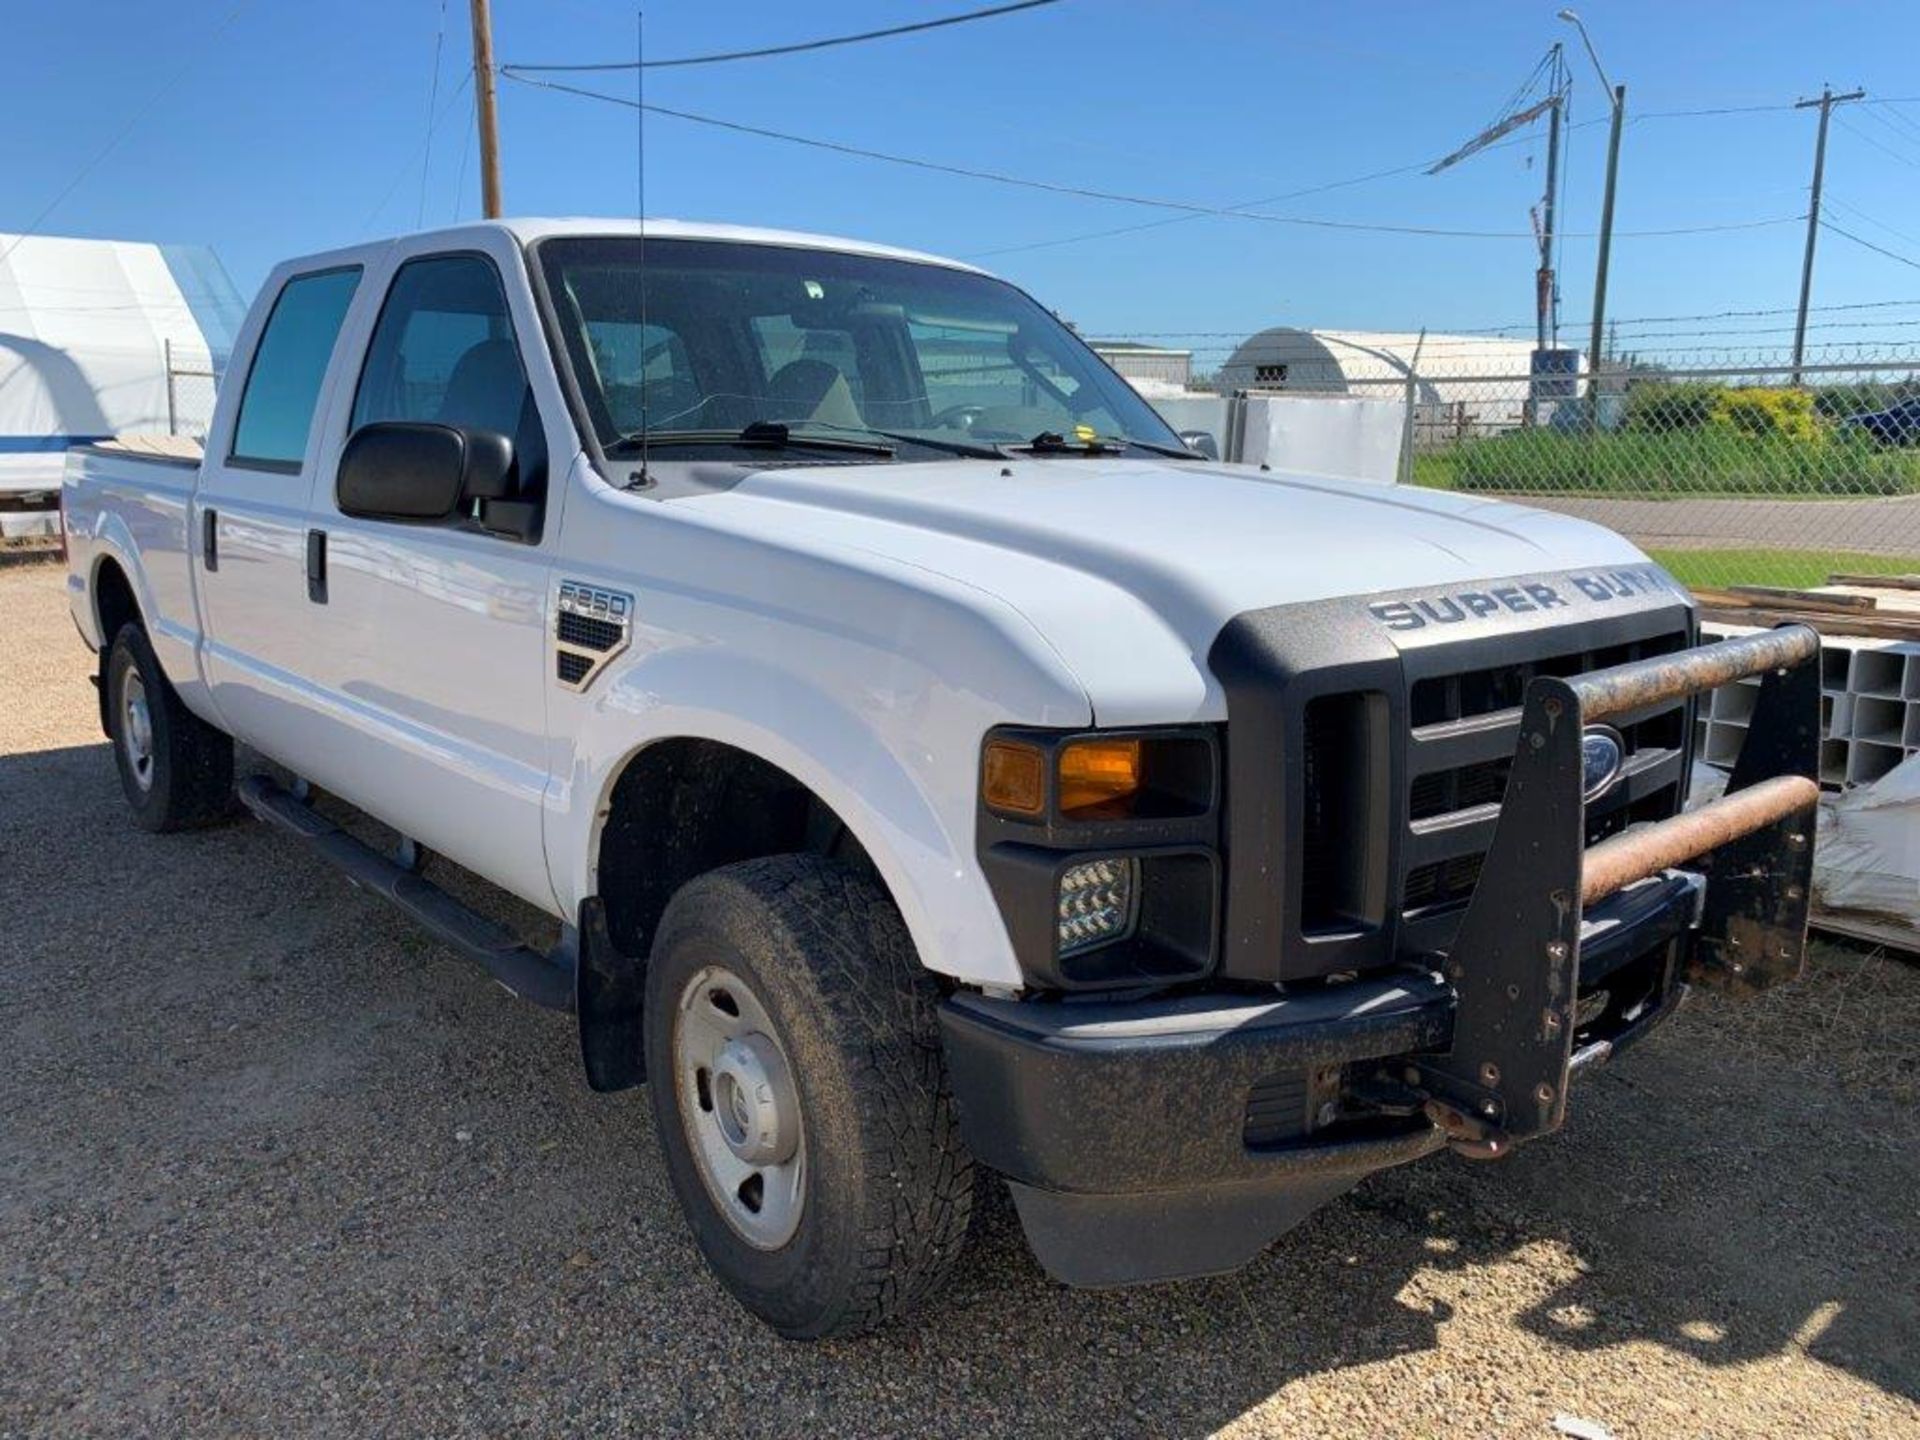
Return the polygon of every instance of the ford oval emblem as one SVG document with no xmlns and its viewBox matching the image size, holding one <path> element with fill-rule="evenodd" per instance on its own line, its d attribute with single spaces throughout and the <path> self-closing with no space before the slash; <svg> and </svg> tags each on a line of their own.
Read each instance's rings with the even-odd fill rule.
<svg viewBox="0 0 1920 1440">
<path fill-rule="evenodd" d="M 1592 725 L 1584 730 L 1581 747 L 1583 799 L 1589 803 L 1603 796 L 1618 781 L 1624 767 L 1625 749 L 1623 738 L 1617 730 L 1603 725 Z"/>
</svg>

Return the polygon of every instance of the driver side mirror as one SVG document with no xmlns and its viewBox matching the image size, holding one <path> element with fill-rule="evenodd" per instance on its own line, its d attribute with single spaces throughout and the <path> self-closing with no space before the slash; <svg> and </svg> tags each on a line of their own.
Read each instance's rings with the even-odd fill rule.
<svg viewBox="0 0 1920 1440">
<path fill-rule="evenodd" d="M 1218 445 L 1215 437 L 1211 432 L 1203 430 L 1178 431 L 1178 438 L 1188 449 L 1193 450 L 1211 460 L 1218 461 L 1220 457 Z"/>
<path fill-rule="evenodd" d="M 473 501 L 481 502 L 483 526 L 518 535 L 525 527 L 516 511 L 536 508 L 512 501 L 517 489 L 517 467 L 512 440 L 497 432 L 431 423 L 390 421 L 366 424 L 352 434 L 343 452 L 336 481 L 336 498 L 343 515 L 399 521 L 446 521 L 463 513 Z M 495 508 L 503 511 L 498 525 L 492 523 Z"/>
</svg>

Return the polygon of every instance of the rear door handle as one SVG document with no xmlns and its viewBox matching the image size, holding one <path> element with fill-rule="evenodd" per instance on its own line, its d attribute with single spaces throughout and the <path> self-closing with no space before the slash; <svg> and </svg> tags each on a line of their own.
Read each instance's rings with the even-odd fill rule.
<svg viewBox="0 0 1920 1440">
<path fill-rule="evenodd" d="M 327 604 L 327 536 L 325 531 L 320 529 L 308 529 L 306 540 L 306 573 L 308 598 L 312 603 Z"/>
<path fill-rule="evenodd" d="M 218 570 L 217 510 L 211 508 L 203 508 L 201 527 L 202 550 L 204 567 L 209 573 Z"/>
</svg>

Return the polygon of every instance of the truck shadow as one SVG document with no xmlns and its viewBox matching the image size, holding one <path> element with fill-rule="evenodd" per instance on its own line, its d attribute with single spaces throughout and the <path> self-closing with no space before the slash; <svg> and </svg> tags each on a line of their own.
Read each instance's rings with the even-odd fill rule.
<svg viewBox="0 0 1920 1440">
<path fill-rule="evenodd" d="M 1040 1273 L 1000 1192 L 945 1294 L 878 1337 L 811 1347 L 784 1344 L 752 1324 L 705 1272 L 673 1206 L 642 1092 L 598 1097 L 582 1086 L 568 1022 L 521 1005 L 293 845 L 250 823 L 181 836 L 147 837 L 126 824 L 108 747 L 99 743 L 0 757 L 0 1084 L 0 1174 L 0 1266 L 63 1279 L 24 1295 L 19 1356 L 81 1354 L 137 1323 L 141 1363 L 80 1368 L 102 1413 L 135 1411 L 162 1372 L 262 1422 L 280 1397 L 334 1383 L 341 1334 L 369 1335 L 382 1353 L 355 1394 L 368 1430 L 401 1397 L 451 1388 L 469 1413 L 556 1433 L 590 1414 L 643 1416 L 655 1433 L 790 1433 L 799 1395 L 812 1434 L 1199 1433 L 1229 1424 L 1301 1380 L 1436 1351 L 1462 1370 L 1491 1360 L 1578 1387 L 1583 1356 L 1648 1344 L 1720 1368 L 1796 1350 L 1900 1397 L 1920 1398 L 1914 1117 L 1888 1096 L 1847 1094 L 1818 1074 L 1816 1055 L 1789 1073 L 1737 1060 L 1695 1014 L 1580 1088 L 1569 1130 L 1490 1167 L 1444 1157 L 1373 1177 L 1236 1275 L 1122 1292 L 1070 1292 Z M 285 1338 L 286 1367 L 268 1391 L 226 1357 L 264 1326 Z M 1362 1381 L 1391 1407 L 1397 1387 L 1427 1383 L 1387 1368 Z M 711 1383 L 722 1370 L 752 1376 L 745 1388 Z M 155 1269 L 154 1236 L 180 1260 Z"/>
</svg>

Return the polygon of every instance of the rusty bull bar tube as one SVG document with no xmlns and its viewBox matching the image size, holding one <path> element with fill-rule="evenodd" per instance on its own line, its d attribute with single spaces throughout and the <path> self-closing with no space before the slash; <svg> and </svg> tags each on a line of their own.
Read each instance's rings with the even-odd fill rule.
<svg viewBox="0 0 1920 1440">
<path fill-rule="evenodd" d="M 1609 838 L 1586 851 L 1582 869 L 1582 904 L 1590 905 L 1643 878 L 1680 865 L 1818 804 L 1818 784 L 1804 776 L 1785 775 L 1766 780 L 1682 815 Z"/>
<path fill-rule="evenodd" d="M 1805 625 L 1791 625 L 1754 635 L 1726 640 L 1689 650 L 1633 662 L 1575 677 L 1568 682 L 1579 700 L 1582 717 L 1587 722 L 1603 720 L 1649 705 L 1719 687 L 1748 676 L 1797 665 L 1819 653 L 1819 636 Z"/>
<path fill-rule="evenodd" d="M 1457 997 L 1451 1048 L 1410 1066 L 1429 1115 L 1463 1154 L 1490 1157 L 1561 1126 L 1579 1013 L 1584 910 L 1637 880 L 1683 866 L 1704 881 L 1688 947 L 1661 955 L 1653 1013 L 1669 1014 L 1689 983 L 1745 994 L 1797 976 L 1802 962 L 1810 898 L 1819 724 L 1819 636 L 1806 626 L 1792 626 L 1571 677 L 1536 676 L 1528 683 L 1521 708 L 1519 737 L 1495 832 L 1477 883 L 1444 960 Z M 1631 724 L 1650 709 L 1753 675 L 1764 676 L 1748 733 L 1722 798 L 1696 811 L 1623 832 L 1589 847 L 1581 756 L 1587 725 L 1608 718 Z M 1599 1054 L 1639 1023 L 1638 1011 L 1602 1012 L 1581 1033 L 1583 1054 Z"/>
</svg>

